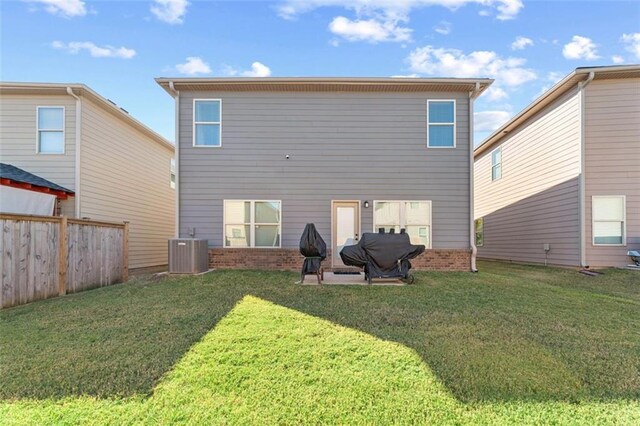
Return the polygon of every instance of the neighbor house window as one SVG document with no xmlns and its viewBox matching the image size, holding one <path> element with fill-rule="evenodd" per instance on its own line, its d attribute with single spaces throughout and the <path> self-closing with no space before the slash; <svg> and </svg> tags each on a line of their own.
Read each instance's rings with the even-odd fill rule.
<svg viewBox="0 0 640 426">
<path fill-rule="evenodd" d="M 281 233 L 281 201 L 224 200 L 224 247 L 280 247 Z"/>
<path fill-rule="evenodd" d="M 484 222 L 483 218 L 480 218 L 475 220 L 475 245 L 478 247 L 483 247 L 484 243 L 484 232 L 483 228 Z"/>
<path fill-rule="evenodd" d="M 455 137 L 455 100 L 427 100 L 427 146 L 434 148 L 454 148 L 456 144 Z"/>
<path fill-rule="evenodd" d="M 194 136 L 193 145 L 199 147 L 221 147 L 221 100 L 194 100 L 194 123 L 193 130 Z"/>
<path fill-rule="evenodd" d="M 401 229 L 405 229 L 413 244 L 420 244 L 424 245 L 429 249 L 431 245 L 431 201 L 374 201 L 374 232 L 378 232 L 379 228 L 384 228 L 386 233 L 393 229 L 397 234 Z"/>
<path fill-rule="evenodd" d="M 175 189 L 175 182 L 176 178 L 175 169 L 175 160 L 173 157 L 170 162 L 170 187 L 173 189 Z"/>
<path fill-rule="evenodd" d="M 47 154 L 63 154 L 65 149 L 64 142 L 64 107 L 37 107 L 37 152 Z"/>
<path fill-rule="evenodd" d="M 593 240 L 593 245 L 626 245 L 625 236 L 625 196 L 592 196 L 592 218 Z"/>
<path fill-rule="evenodd" d="M 492 169 L 491 167 L 492 175 L 492 182 L 501 178 L 501 147 L 500 147 L 492 151 L 491 155 Z"/>
</svg>

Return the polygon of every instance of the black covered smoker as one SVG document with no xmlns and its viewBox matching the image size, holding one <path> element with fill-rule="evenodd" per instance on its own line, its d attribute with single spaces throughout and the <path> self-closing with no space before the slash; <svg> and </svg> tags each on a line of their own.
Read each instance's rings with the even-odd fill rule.
<svg viewBox="0 0 640 426">
<path fill-rule="evenodd" d="M 309 274 L 316 274 L 319 285 L 324 277 L 321 263 L 327 257 L 327 250 L 325 242 L 317 231 L 314 224 L 312 223 L 306 225 L 300 240 L 300 253 L 305 257 L 301 272 L 301 283 L 303 283 L 306 275 Z"/>
<path fill-rule="evenodd" d="M 408 234 L 402 232 L 398 234 L 381 232 L 379 233 L 364 233 L 358 244 L 344 247 L 340 253 L 341 259 L 345 265 L 364 268 L 365 277 L 370 285 L 373 278 L 399 278 L 409 283 L 413 282 L 414 278 L 409 272 L 411 265 L 409 260 L 416 257 L 426 250 L 424 245 L 412 245 Z"/>
</svg>

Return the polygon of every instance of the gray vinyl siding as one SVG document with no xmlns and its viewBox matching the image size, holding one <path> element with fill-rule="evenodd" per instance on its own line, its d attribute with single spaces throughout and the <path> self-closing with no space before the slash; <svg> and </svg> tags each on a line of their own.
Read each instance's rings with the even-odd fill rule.
<svg viewBox="0 0 640 426">
<path fill-rule="evenodd" d="M 640 249 L 640 79 L 617 79 L 615 80 L 595 80 L 587 86 L 585 102 L 585 182 L 585 216 L 586 252 L 588 264 L 593 267 L 604 266 L 615 266 L 622 267 L 631 262 L 626 254 L 629 249 Z M 593 246 L 592 241 L 592 199 L 593 195 L 626 195 L 626 219 L 627 245 L 622 247 Z"/>
<path fill-rule="evenodd" d="M 75 133 L 76 123 L 75 100 L 69 96 L 49 96 L 7 95 L 3 94 L 0 99 L 0 161 L 16 166 L 71 190 L 75 190 Z M 37 106 L 61 106 L 65 108 L 65 154 L 37 154 Z M 74 216 L 74 198 L 72 197 L 61 203 L 63 215 Z"/>
<path fill-rule="evenodd" d="M 187 237 L 191 228 L 195 228 L 195 237 L 208 239 L 210 246 L 221 247 L 223 243 L 223 199 L 243 199 L 282 200 L 282 247 L 297 247 L 305 224 L 313 221 L 329 245 L 331 233 L 331 200 L 369 200 L 370 208 L 361 210 L 361 232 L 373 231 L 373 200 L 433 200 L 432 248 L 469 248 L 469 186 L 468 93 L 462 93 L 283 93 L 253 92 L 180 92 L 180 147 L 179 156 L 180 236 Z M 453 149 L 427 149 L 426 144 L 426 119 L 427 99 L 456 99 L 457 147 Z M 222 148 L 196 148 L 192 146 L 193 98 L 222 98 Z"/>
<path fill-rule="evenodd" d="M 474 204 L 475 218 L 484 218 L 484 246 L 478 248 L 478 257 L 523 262 L 541 263 L 545 261 L 544 244 L 551 244 L 547 259 L 549 263 L 563 265 L 579 265 L 579 201 L 578 178 L 580 171 L 580 103 L 576 88 L 574 88 L 521 125 L 495 145 L 476 158 L 474 167 L 475 197 Z M 491 181 L 491 153 L 497 146 L 502 146 L 502 179 Z"/>
</svg>

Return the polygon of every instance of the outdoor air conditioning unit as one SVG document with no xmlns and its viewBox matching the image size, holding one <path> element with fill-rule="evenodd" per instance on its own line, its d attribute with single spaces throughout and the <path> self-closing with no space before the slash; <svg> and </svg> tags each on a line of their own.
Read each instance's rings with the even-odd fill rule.
<svg viewBox="0 0 640 426">
<path fill-rule="evenodd" d="M 208 271 L 208 241 L 203 239 L 191 239 L 184 238 L 180 239 L 173 239 L 169 240 L 169 273 L 180 274 L 196 274 Z"/>
</svg>

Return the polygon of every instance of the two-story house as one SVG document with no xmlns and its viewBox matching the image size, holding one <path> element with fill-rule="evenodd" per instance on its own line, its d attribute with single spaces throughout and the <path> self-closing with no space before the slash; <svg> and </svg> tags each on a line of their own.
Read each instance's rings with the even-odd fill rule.
<svg viewBox="0 0 640 426">
<path fill-rule="evenodd" d="M 71 217 L 113 221 L 128 221 L 130 230 L 129 249 L 130 269 L 167 265 L 167 239 L 174 235 L 175 192 L 172 171 L 174 145 L 135 119 L 124 110 L 82 84 L 32 83 L 17 83 L 1 82 L 0 87 L 0 161 L 26 173 L 41 178 L 46 182 L 58 185 L 73 195 L 59 199 L 58 213 Z M 2 185 L 0 191 L 10 191 L 15 189 Z"/>
<path fill-rule="evenodd" d="M 178 206 L 177 219 L 178 237 L 207 239 L 209 243 L 210 265 L 216 268 L 248 268 L 299 269 L 301 262 L 297 245 L 306 223 L 314 223 L 330 248 L 325 268 L 344 268 L 338 253 L 344 245 L 355 243 L 363 232 L 373 232 L 381 228 L 406 229 L 413 243 L 426 245 L 427 251 L 412 263 L 420 269 L 474 270 L 472 167 L 473 101 L 492 83 L 491 79 L 350 78 L 158 78 L 157 82 L 176 100 L 176 157 Z"/>
<path fill-rule="evenodd" d="M 475 215 L 477 222 L 479 256 L 484 258 L 585 267 L 623 267 L 630 263 L 627 251 L 640 249 L 640 65 L 577 68 L 490 136 L 475 149 Z"/>
</svg>

